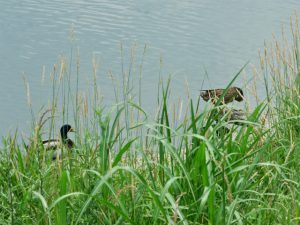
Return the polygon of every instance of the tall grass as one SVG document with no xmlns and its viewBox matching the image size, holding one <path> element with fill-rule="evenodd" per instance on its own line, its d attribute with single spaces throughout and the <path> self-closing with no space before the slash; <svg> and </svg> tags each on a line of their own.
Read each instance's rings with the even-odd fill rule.
<svg viewBox="0 0 300 225">
<path fill-rule="evenodd" d="M 32 113 L 34 118 L 30 141 L 24 140 L 24 144 L 17 143 L 18 132 L 3 138 L 0 165 L 1 178 L 0 187 L 0 224 L 264 224 L 298 224 L 300 219 L 299 184 L 300 128 L 299 39 L 298 20 L 291 20 L 292 41 L 282 40 L 267 45 L 260 55 L 261 63 L 260 75 L 264 78 L 267 98 L 256 106 L 252 112 L 248 112 L 247 120 L 237 121 L 230 121 L 227 114 L 220 116 L 219 112 L 224 106 L 217 104 L 213 106 L 209 104 L 201 111 L 197 100 L 187 99 L 185 112 L 181 119 L 172 112 L 169 100 L 171 80 L 160 82 L 157 99 L 158 107 L 156 115 L 148 114 L 142 107 L 141 86 L 137 87 L 138 93 L 136 99 L 133 94 L 134 71 L 138 71 L 139 84 L 141 85 L 143 62 L 146 55 L 146 46 L 138 70 L 134 70 L 134 50 L 130 57 L 128 70 L 124 64 L 124 52 L 121 46 L 122 64 L 122 91 L 115 89 L 116 104 L 109 108 L 103 108 L 97 83 L 97 60 L 93 61 L 93 90 L 87 94 L 79 93 L 78 82 L 80 74 L 79 52 L 75 61 L 76 70 L 71 72 L 64 58 L 54 67 L 52 75 L 52 98 L 50 110 L 44 110 L 37 116 Z M 61 161 L 51 161 L 51 153 L 46 152 L 41 143 L 43 132 L 48 127 L 48 137 L 53 137 L 60 125 L 55 116 L 62 111 L 64 121 L 76 126 L 76 148 L 72 151 L 66 151 Z M 75 72 L 76 88 L 71 86 L 71 78 Z M 228 88 L 240 74 L 242 69 L 234 77 Z M 33 143 L 28 148 L 24 146 L 29 142 Z M 111 73 L 111 79 L 118 76 Z"/>
</svg>

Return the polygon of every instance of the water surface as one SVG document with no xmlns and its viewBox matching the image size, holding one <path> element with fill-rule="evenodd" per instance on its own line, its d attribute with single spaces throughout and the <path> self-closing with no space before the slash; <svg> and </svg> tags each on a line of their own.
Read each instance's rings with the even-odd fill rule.
<svg viewBox="0 0 300 225">
<path fill-rule="evenodd" d="M 161 57 L 163 58 L 163 75 L 174 75 L 172 87 L 175 96 L 185 95 L 183 89 L 185 78 L 189 81 L 192 94 L 197 95 L 203 80 L 205 88 L 221 87 L 227 84 L 235 73 L 247 62 L 255 63 L 257 59 L 257 50 L 263 46 L 264 40 L 270 40 L 273 34 L 279 35 L 281 31 L 281 25 L 289 23 L 289 18 L 300 6 L 300 2 L 295 0 L 247 0 L 243 1 L 191 0 L 182 1 L 176 0 L 130 0 L 126 1 L 114 0 L 83 0 L 48 1 L 42 0 L 11 0 L 1 2 L 0 19 L 0 66 L 1 70 L 0 97 L 1 110 L 0 115 L 0 136 L 17 127 L 25 132 L 29 125 L 30 115 L 27 107 L 23 76 L 27 78 L 30 84 L 30 90 L 34 111 L 48 103 L 49 97 L 49 86 L 41 83 L 41 75 L 44 65 L 46 77 L 50 74 L 60 55 L 71 56 L 71 51 L 76 52 L 76 45 L 80 50 L 81 65 L 80 70 L 80 88 L 86 89 L 86 80 L 90 79 L 92 70 L 92 58 L 95 54 L 101 63 L 98 81 L 102 89 L 103 96 L 106 102 L 114 101 L 111 83 L 107 77 L 108 70 L 120 75 L 121 69 L 120 44 L 122 42 L 127 55 L 130 47 L 136 44 L 138 56 L 146 43 L 148 47 L 143 72 L 143 83 L 144 105 L 154 105 L 154 99 L 150 96 L 155 96 Z M 70 41 L 70 32 L 73 28 L 75 32 L 75 41 Z"/>
</svg>

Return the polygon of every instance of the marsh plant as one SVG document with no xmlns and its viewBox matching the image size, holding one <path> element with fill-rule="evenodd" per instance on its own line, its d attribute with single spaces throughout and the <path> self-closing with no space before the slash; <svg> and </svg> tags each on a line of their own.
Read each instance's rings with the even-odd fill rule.
<svg viewBox="0 0 300 225">
<path fill-rule="evenodd" d="M 0 224 L 178 224 L 298 224 L 300 211 L 299 193 L 300 147 L 300 73 L 300 45 L 298 20 L 291 19 L 291 40 L 287 39 L 283 33 L 281 41 L 276 39 L 260 51 L 260 66 L 255 71 L 254 77 L 262 82 L 266 90 L 266 99 L 262 99 L 247 115 L 246 120 L 234 121 L 228 120 L 228 113 L 218 114 L 225 106 L 217 102 L 200 107 L 199 100 L 182 96 L 183 100 L 173 107 L 170 101 L 171 79 L 159 80 L 155 113 L 147 113 L 142 104 L 142 70 L 147 48 L 142 51 L 140 63 L 136 63 L 133 52 L 127 60 L 121 45 L 122 70 L 119 75 L 109 73 L 113 85 L 116 102 L 110 106 L 104 107 L 97 80 L 98 66 L 97 60 L 93 60 L 93 69 L 92 88 L 85 94 L 79 91 L 80 64 L 79 53 L 69 63 L 64 57 L 54 67 L 51 77 L 52 85 L 50 103 L 37 113 L 31 108 L 32 128 L 28 138 L 19 141 L 20 134 L 16 133 L 3 138 L 0 165 L 1 178 L 0 185 Z M 54 136 L 61 125 L 66 122 L 71 123 L 75 128 L 75 147 L 70 151 L 65 151 L 61 159 L 53 161 L 48 152 L 43 148 L 42 141 L 45 137 L 50 138 Z M 235 81 L 242 71 L 243 67 L 233 78 L 227 88 L 234 85 Z M 70 67 L 77 68 L 71 72 Z M 30 98 L 28 103 L 31 109 Z"/>
</svg>

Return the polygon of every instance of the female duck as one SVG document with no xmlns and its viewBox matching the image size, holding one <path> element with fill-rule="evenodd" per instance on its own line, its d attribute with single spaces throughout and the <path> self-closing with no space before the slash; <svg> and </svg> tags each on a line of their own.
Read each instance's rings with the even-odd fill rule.
<svg viewBox="0 0 300 225">
<path fill-rule="evenodd" d="M 242 89 L 237 87 L 231 87 L 229 88 L 228 88 L 226 93 L 223 97 L 220 104 L 226 104 L 231 102 L 235 100 L 239 102 L 243 101 L 244 95 Z M 208 101 L 211 100 L 214 105 L 217 101 L 222 95 L 225 90 L 226 89 L 213 89 L 209 90 L 201 90 L 200 96 L 201 96 L 204 101 Z"/>
</svg>

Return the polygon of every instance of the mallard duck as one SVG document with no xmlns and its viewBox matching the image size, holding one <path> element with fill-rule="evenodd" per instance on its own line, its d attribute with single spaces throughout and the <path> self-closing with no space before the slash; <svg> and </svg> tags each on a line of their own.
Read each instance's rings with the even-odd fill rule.
<svg viewBox="0 0 300 225">
<path fill-rule="evenodd" d="M 42 143 L 45 150 L 55 150 L 55 151 L 52 158 L 54 160 L 61 157 L 61 150 L 62 146 L 67 147 L 65 148 L 71 150 L 74 146 L 74 144 L 72 140 L 68 138 L 68 133 L 70 132 L 74 132 L 73 128 L 68 124 L 66 124 L 62 126 L 60 130 L 61 139 L 54 139 L 44 140 Z"/>
<path fill-rule="evenodd" d="M 231 102 L 235 100 L 239 102 L 243 101 L 243 97 L 244 97 L 242 89 L 237 87 L 229 87 L 221 102 L 221 104 L 226 104 Z M 218 100 L 219 96 L 220 98 L 221 96 L 225 90 L 226 89 L 213 89 L 209 90 L 201 90 L 200 96 L 201 96 L 204 101 L 208 101 L 210 100 L 214 103 Z"/>
</svg>

